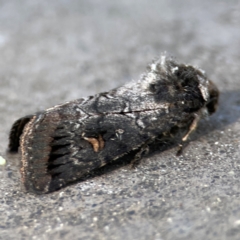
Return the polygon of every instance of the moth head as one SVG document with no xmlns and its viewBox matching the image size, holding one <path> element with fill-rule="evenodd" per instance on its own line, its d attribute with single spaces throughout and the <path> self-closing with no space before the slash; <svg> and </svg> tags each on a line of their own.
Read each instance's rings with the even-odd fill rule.
<svg viewBox="0 0 240 240">
<path fill-rule="evenodd" d="M 209 95 L 208 100 L 206 104 L 206 108 L 207 108 L 209 114 L 213 114 L 216 110 L 218 106 L 218 104 L 219 92 L 217 88 L 213 82 L 209 80 L 208 83 L 208 89 Z"/>
<path fill-rule="evenodd" d="M 218 104 L 219 92 L 219 91 L 216 86 L 212 81 L 207 78 L 204 71 L 200 69 L 198 69 L 197 72 L 198 83 L 198 87 L 204 100 L 205 100 L 205 106 L 208 114 L 210 115 L 214 113 L 217 109 Z"/>
</svg>

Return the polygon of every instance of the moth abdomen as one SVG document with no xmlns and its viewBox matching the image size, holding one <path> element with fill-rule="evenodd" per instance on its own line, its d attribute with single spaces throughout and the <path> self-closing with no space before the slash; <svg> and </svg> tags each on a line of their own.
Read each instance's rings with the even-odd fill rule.
<svg viewBox="0 0 240 240">
<path fill-rule="evenodd" d="M 19 145 L 20 137 L 22 134 L 23 130 L 25 126 L 30 120 L 33 116 L 34 115 L 28 115 L 26 116 L 21 118 L 16 121 L 13 125 L 10 132 L 9 139 L 9 147 L 8 145 L 9 152 L 17 152 L 18 150 Z"/>
</svg>

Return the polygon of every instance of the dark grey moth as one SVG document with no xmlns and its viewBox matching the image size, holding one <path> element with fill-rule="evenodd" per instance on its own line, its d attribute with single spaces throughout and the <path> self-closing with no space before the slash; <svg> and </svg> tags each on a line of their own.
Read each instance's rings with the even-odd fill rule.
<svg viewBox="0 0 240 240">
<path fill-rule="evenodd" d="M 133 151 L 137 152 L 133 162 L 137 162 L 149 145 L 159 139 L 171 139 L 180 134 L 181 138 L 180 144 L 186 141 L 191 132 L 196 128 L 200 118 L 214 113 L 217 107 L 219 93 L 216 87 L 206 76 L 202 70 L 189 65 L 180 64 L 170 58 L 163 55 L 149 65 L 145 74 L 138 81 L 132 81 L 121 87 L 86 98 L 82 98 L 53 107 L 41 112 L 21 118 L 14 123 L 10 132 L 9 151 L 14 152 L 20 150 L 21 158 L 21 170 L 22 182 L 28 191 L 40 194 L 57 190 L 81 178 L 86 174 L 107 164 Z"/>
</svg>

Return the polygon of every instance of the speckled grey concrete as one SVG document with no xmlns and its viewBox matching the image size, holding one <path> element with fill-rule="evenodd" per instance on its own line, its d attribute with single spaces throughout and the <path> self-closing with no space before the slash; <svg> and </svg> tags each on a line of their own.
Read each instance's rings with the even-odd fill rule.
<svg viewBox="0 0 240 240">
<path fill-rule="evenodd" d="M 0 239 L 130 239 L 147 240 L 209 239 L 213 240 L 240 239 L 240 49 L 240 5 L 235 1 L 148 1 L 140 0 L 136 1 L 124 0 L 119 1 L 42 0 L 0 1 L 0 153 L 7 161 L 6 167 L 0 167 Z M 19 156 L 6 153 L 9 130 L 13 121 L 22 116 L 62 102 L 108 90 L 138 77 L 151 59 L 166 50 L 180 61 L 190 63 L 205 69 L 209 76 L 221 89 L 221 98 L 218 112 L 207 121 L 202 121 L 191 142 L 182 156 L 176 157 L 176 148 L 146 157 L 134 171 L 127 165 L 115 167 L 102 174 L 51 194 L 39 196 L 24 193 L 21 188 L 19 169 Z"/>
</svg>

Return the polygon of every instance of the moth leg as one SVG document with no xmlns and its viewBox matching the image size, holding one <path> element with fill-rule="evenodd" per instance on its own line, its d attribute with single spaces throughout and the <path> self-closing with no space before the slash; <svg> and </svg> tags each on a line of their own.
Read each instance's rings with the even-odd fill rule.
<svg viewBox="0 0 240 240">
<path fill-rule="evenodd" d="M 182 155 L 184 149 L 187 147 L 188 143 L 189 142 L 182 142 L 182 143 L 178 145 L 178 150 L 176 156 L 178 156 Z"/>
<path fill-rule="evenodd" d="M 185 135 L 182 139 L 181 143 L 179 145 L 179 150 L 177 152 L 177 156 L 181 155 L 183 151 L 183 150 L 187 145 L 188 143 L 186 142 L 188 139 L 190 135 L 197 127 L 199 121 L 201 117 L 201 115 L 199 114 L 195 114 L 195 117 L 190 126 L 187 133 Z"/>
<path fill-rule="evenodd" d="M 136 154 L 134 158 L 131 162 L 131 168 L 135 168 L 140 162 L 141 158 L 145 155 L 148 154 L 149 150 L 149 147 L 147 143 L 145 144 L 144 144 Z"/>
</svg>

